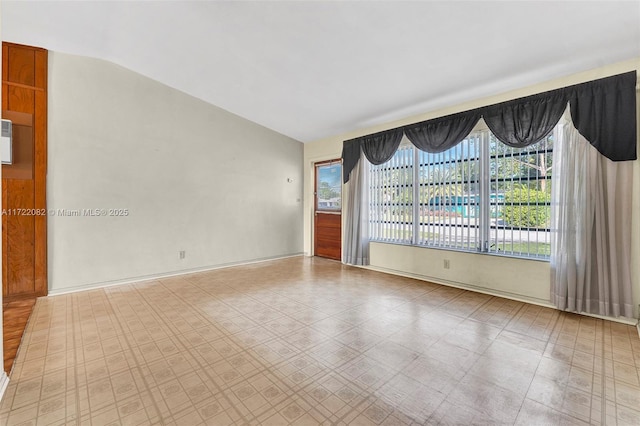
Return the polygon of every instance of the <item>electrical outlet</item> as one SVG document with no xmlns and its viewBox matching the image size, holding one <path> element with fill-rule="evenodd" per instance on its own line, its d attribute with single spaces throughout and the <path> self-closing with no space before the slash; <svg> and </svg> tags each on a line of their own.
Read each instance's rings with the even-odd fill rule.
<svg viewBox="0 0 640 426">
<path fill-rule="evenodd" d="M 444 269 L 450 269 L 450 263 L 449 259 L 444 259 L 444 262 L 443 263 Z"/>
<path fill-rule="evenodd" d="M 180 259 L 184 259 L 186 256 L 186 251 L 182 250 L 180 251 L 179 252 L 179 257 Z"/>
</svg>

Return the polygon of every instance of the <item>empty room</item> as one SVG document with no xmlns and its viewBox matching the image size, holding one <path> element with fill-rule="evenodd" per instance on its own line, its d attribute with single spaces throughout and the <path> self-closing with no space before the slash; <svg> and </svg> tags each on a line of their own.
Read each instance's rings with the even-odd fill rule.
<svg viewBox="0 0 640 426">
<path fill-rule="evenodd" d="M 640 137 L 640 1 L 32 1 L 2 0 L 0 7 L 2 50 L 2 199 L 2 371 L 0 375 L 0 425 L 640 425 L 640 407 Z"/>
</svg>

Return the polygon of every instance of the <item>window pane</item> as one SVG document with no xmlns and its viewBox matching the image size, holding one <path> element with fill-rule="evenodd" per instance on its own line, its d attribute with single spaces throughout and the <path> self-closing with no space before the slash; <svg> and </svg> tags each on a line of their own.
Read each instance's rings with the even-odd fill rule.
<svg viewBox="0 0 640 426">
<path fill-rule="evenodd" d="M 512 255 L 525 257 L 548 258 L 550 254 L 551 176 L 554 133 L 538 143 L 525 148 L 512 148 L 499 141 L 487 130 L 472 133 L 458 145 L 442 153 L 429 153 L 418 150 L 411 145 L 402 145 L 388 163 L 369 167 L 370 236 L 373 241 L 399 242 L 425 246 Z"/>
<path fill-rule="evenodd" d="M 370 196 L 370 236 L 371 240 L 394 242 L 411 243 L 413 238 L 413 176 L 414 150 L 413 146 L 401 146 L 389 161 L 380 165 L 370 165 L 369 172 Z"/>
<path fill-rule="evenodd" d="M 479 139 L 475 133 L 456 146 L 442 153 L 433 153 L 419 152 L 420 206 L 420 216 L 418 244 L 446 248 L 455 248 L 476 251 L 478 244 L 479 230 Z"/>
<path fill-rule="evenodd" d="M 489 252 L 532 257 L 548 257 L 550 253 L 550 244 L 551 180 L 553 140 L 552 135 L 534 145 L 523 148 L 510 148 L 499 141 L 491 134 L 489 138 L 490 163 L 490 209 L 491 217 L 489 235 Z"/>
<path fill-rule="evenodd" d="M 332 163 L 330 164 L 321 164 L 316 166 L 317 186 L 317 210 L 336 211 L 341 211 L 341 163 Z"/>
</svg>

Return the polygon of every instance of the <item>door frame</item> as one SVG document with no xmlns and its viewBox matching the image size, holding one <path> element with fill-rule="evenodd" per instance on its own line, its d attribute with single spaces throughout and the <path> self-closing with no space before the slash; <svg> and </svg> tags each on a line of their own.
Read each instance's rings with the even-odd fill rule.
<svg viewBox="0 0 640 426">
<path fill-rule="evenodd" d="M 312 181 L 312 191 L 311 222 L 311 242 L 312 256 L 317 256 L 317 239 L 316 220 L 318 200 L 317 187 L 318 180 L 317 177 L 317 166 L 336 164 L 340 164 L 341 168 L 340 185 L 341 183 L 340 194 L 341 203 L 340 210 L 334 213 L 325 211 L 323 214 L 333 214 L 340 215 L 340 236 L 341 234 L 340 243 L 340 253 L 342 254 L 343 239 L 342 236 L 343 221 L 342 214 L 344 209 L 343 196 L 344 191 L 342 179 L 342 158 L 338 157 L 338 158 L 333 157 L 332 159 L 324 160 L 312 161 L 311 167 Z"/>
</svg>

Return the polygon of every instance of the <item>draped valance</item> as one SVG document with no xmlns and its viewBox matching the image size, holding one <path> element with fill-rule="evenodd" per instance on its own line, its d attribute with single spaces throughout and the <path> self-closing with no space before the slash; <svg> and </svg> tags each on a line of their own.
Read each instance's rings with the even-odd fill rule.
<svg viewBox="0 0 640 426">
<path fill-rule="evenodd" d="M 636 160 L 636 71 L 622 74 L 575 85 L 484 107 L 421 122 L 345 141 L 343 145 L 343 177 L 345 184 L 349 179 L 350 173 L 359 160 L 362 152 L 372 164 L 381 164 L 389 160 L 397 149 L 403 136 L 419 149 L 428 152 L 442 152 L 458 144 L 468 135 L 482 117 L 492 133 L 504 144 L 514 147 L 526 147 L 539 141 L 548 135 L 558 122 L 569 102 L 573 123 L 582 135 L 603 155 L 613 161 Z"/>
</svg>

